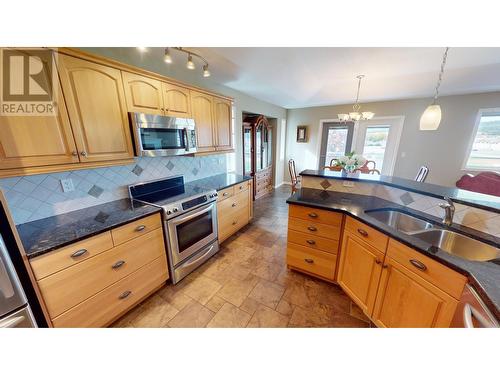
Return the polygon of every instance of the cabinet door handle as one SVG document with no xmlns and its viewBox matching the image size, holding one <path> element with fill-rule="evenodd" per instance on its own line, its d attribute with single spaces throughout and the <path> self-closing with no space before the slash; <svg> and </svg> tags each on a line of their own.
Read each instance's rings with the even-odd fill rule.
<svg viewBox="0 0 500 375">
<path fill-rule="evenodd" d="M 232 224 L 232 225 L 236 225 L 237 223 L 237 221 L 233 221 Z"/>
<path fill-rule="evenodd" d="M 309 226 L 307 229 L 310 231 L 314 232 L 317 231 L 317 228 L 313 226 Z"/>
<path fill-rule="evenodd" d="M 243 186 L 239 186 L 239 189 L 242 190 L 243 188 Z"/>
<path fill-rule="evenodd" d="M 71 254 L 72 259 L 73 258 L 77 258 L 81 256 L 82 256 L 88 252 L 87 249 L 82 249 L 78 250 Z"/>
<path fill-rule="evenodd" d="M 74 157 L 78 156 L 78 152 L 77 151 L 73 151 L 72 154 L 72 156 L 76 156 Z"/>
<path fill-rule="evenodd" d="M 144 230 L 145 230 L 146 226 L 145 225 L 141 225 L 137 227 L 136 226 L 135 231 L 140 232 Z"/>
<path fill-rule="evenodd" d="M 375 261 L 376 264 L 380 264 L 383 262 L 381 260 L 377 259 Z"/>
<path fill-rule="evenodd" d="M 118 298 L 122 300 L 125 299 L 133 293 L 129 290 L 128 290 L 124 292 L 118 297 Z"/>
<path fill-rule="evenodd" d="M 309 258 L 305 258 L 304 261 L 309 264 L 313 264 L 314 262 L 314 260 Z"/>
<path fill-rule="evenodd" d="M 86 157 L 87 156 L 87 152 L 86 151 L 82 151 L 81 150 L 80 155 Z"/>
<path fill-rule="evenodd" d="M 126 262 L 122 260 L 117 261 L 114 265 L 113 263 L 112 267 L 113 269 L 117 269 L 123 266 Z"/>
<path fill-rule="evenodd" d="M 383 270 L 384 269 L 386 269 L 390 266 L 387 264 L 386 264 L 382 265 Z"/>
<path fill-rule="evenodd" d="M 422 271 L 425 271 L 427 268 L 425 264 L 415 259 L 410 259 L 409 261 L 413 266 Z"/>
<path fill-rule="evenodd" d="M 316 242 L 313 240 L 306 240 L 307 243 L 311 245 L 314 245 Z"/>
<path fill-rule="evenodd" d="M 232 202 L 232 207 L 236 207 L 237 204 L 234 202 L 233 204 Z"/>
<path fill-rule="evenodd" d="M 357 228 L 357 232 L 361 235 L 365 237 L 369 236 L 368 235 L 368 232 L 364 230 L 359 228 L 358 230 Z"/>
<path fill-rule="evenodd" d="M 223 196 L 227 196 L 228 194 L 228 192 L 224 192 L 223 195 Z"/>
<path fill-rule="evenodd" d="M 307 215 L 312 218 L 317 218 L 318 216 L 316 213 L 312 212 Z"/>
</svg>

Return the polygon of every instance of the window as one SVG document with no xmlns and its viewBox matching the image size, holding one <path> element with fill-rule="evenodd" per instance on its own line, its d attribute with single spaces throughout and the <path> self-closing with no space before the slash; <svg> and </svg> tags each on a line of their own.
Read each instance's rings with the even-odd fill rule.
<svg viewBox="0 0 500 375">
<path fill-rule="evenodd" d="M 365 158 L 375 161 L 377 169 L 382 170 L 383 166 L 384 158 L 385 153 L 390 130 L 390 126 L 374 126 L 366 128 L 366 133 L 364 145 L 362 153 Z"/>
<path fill-rule="evenodd" d="M 473 137 L 465 165 L 465 169 L 470 170 L 500 170 L 500 110 L 493 111 L 491 110 L 481 110 L 478 123 Z"/>
</svg>

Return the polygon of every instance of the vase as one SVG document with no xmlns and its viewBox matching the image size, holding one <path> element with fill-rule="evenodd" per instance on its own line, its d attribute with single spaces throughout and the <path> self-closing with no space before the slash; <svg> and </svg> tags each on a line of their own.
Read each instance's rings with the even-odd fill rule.
<svg viewBox="0 0 500 375">
<path fill-rule="evenodd" d="M 342 177 L 355 178 L 359 177 L 360 173 L 360 171 L 359 170 L 355 170 L 347 169 L 343 168 L 345 169 L 342 169 Z"/>
</svg>

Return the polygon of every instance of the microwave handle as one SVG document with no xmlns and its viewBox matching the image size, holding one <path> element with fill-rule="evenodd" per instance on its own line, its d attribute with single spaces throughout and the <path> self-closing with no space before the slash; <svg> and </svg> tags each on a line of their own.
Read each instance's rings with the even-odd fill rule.
<svg viewBox="0 0 500 375">
<path fill-rule="evenodd" d="M 188 130 L 189 129 L 185 128 L 183 130 L 183 135 L 185 143 L 185 150 L 188 151 L 190 150 L 189 139 L 188 134 Z"/>
</svg>

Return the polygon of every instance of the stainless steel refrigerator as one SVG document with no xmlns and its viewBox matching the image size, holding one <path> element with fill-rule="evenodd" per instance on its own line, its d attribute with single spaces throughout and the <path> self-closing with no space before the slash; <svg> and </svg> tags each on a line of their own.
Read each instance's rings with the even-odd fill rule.
<svg viewBox="0 0 500 375">
<path fill-rule="evenodd" d="M 8 252 L 2 236 L 0 234 L 0 328 L 28 328 L 37 326 L 31 310 L 17 274 Z"/>
</svg>

